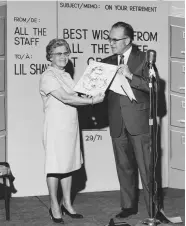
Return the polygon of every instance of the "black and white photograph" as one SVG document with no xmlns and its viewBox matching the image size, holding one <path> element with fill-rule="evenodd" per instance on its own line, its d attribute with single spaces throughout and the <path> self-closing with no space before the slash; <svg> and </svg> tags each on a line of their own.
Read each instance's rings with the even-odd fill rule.
<svg viewBox="0 0 186 226">
<path fill-rule="evenodd" d="M 46 226 L 63 224 L 69 226 L 174 226 L 185 226 L 185 1 L 152 0 L 146 1 L 91 1 L 55 0 L 0 0 L 0 225 L 13 226 Z"/>
</svg>

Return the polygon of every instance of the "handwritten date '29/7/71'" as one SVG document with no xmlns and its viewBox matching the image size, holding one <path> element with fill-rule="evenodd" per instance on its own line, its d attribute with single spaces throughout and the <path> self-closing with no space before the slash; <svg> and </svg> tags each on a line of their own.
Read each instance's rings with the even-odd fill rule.
<svg viewBox="0 0 186 226">
<path fill-rule="evenodd" d="M 98 134 L 94 134 L 96 135 L 86 135 L 85 137 L 85 141 L 89 142 L 87 141 L 91 142 L 100 141 L 102 140 L 102 136 Z"/>
</svg>

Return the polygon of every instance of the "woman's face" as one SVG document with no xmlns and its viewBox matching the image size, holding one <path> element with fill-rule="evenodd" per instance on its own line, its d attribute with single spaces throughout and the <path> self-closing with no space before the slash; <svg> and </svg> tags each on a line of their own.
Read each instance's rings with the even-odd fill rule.
<svg viewBox="0 0 186 226">
<path fill-rule="evenodd" d="M 68 61 L 69 54 L 65 46 L 58 46 L 60 47 L 56 47 L 53 51 L 52 55 L 51 56 L 52 65 L 55 67 L 60 68 L 58 69 L 63 69 L 66 65 Z"/>
</svg>

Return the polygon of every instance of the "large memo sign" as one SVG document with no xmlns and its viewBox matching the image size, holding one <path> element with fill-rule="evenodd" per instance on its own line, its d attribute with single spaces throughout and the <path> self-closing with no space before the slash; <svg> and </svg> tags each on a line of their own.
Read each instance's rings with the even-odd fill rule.
<svg viewBox="0 0 186 226">
<path fill-rule="evenodd" d="M 11 166 L 13 174 L 16 178 L 15 182 L 15 186 L 18 191 L 15 195 L 20 196 L 41 195 L 48 194 L 44 173 L 44 152 L 42 144 L 42 131 L 43 121 L 42 102 L 38 90 L 39 78 L 40 74 L 45 70 L 48 64 L 45 57 L 45 48 L 49 41 L 57 36 L 66 39 L 70 44 L 72 53 L 70 57 L 75 69 L 75 80 L 77 81 L 83 73 L 90 60 L 98 60 L 111 54 L 107 39 L 111 25 L 119 20 L 129 22 L 134 27 L 135 33 L 135 38 L 134 42 L 144 51 L 148 48 L 154 48 L 157 52 L 157 65 L 161 77 L 166 81 L 168 80 L 168 4 L 161 2 L 127 2 L 123 1 L 117 2 L 98 2 L 100 1 L 89 2 L 58 1 L 56 6 L 56 1 L 37 1 L 21 2 L 7 1 L 7 114 L 7 159 Z M 83 132 L 84 153 L 86 170 L 84 191 L 113 190 L 119 188 L 112 149 L 112 145 L 109 133 L 108 127 L 98 130 L 93 130 L 91 125 L 89 129 Z M 163 133 L 162 143 L 164 167 L 163 170 L 164 186 L 168 186 L 167 177 L 166 161 L 168 153 L 167 140 L 168 133 L 166 132 L 168 124 L 166 116 L 163 119 Z M 95 117 L 99 117 L 100 113 L 94 106 L 95 119 L 93 114 L 92 122 L 96 123 Z M 88 126 L 85 116 L 83 119 Z M 38 185 L 33 187 L 33 183 Z"/>
<path fill-rule="evenodd" d="M 71 59 L 75 68 L 75 79 L 79 79 L 90 60 L 94 60 L 99 61 L 103 58 L 111 55 L 110 47 L 108 41 L 109 31 L 111 27 L 115 22 L 122 21 L 126 22 L 132 25 L 134 29 L 134 43 L 136 43 L 142 51 L 146 51 L 149 48 L 154 48 L 159 54 L 162 50 L 162 41 L 167 42 L 164 37 L 166 31 L 165 26 L 161 26 L 162 21 L 167 21 L 167 5 L 163 3 L 149 2 L 106 2 L 86 2 L 58 1 L 58 36 L 68 41 L 70 45 L 72 53 L 71 55 Z M 162 70 L 161 60 L 163 56 L 162 53 L 160 57 L 158 54 L 158 68 Z"/>
<path fill-rule="evenodd" d="M 134 43 L 137 44 L 142 51 L 146 51 L 148 49 L 153 49 L 157 51 L 157 65 L 160 75 L 166 82 L 168 79 L 168 65 L 166 59 L 168 59 L 168 46 L 167 42 L 168 38 L 168 4 L 163 2 L 151 2 L 127 1 L 114 2 L 100 1 L 89 2 L 58 1 L 58 37 L 65 39 L 70 44 L 71 50 L 71 55 L 70 57 L 75 69 L 74 77 L 77 82 L 82 75 L 85 69 L 91 60 L 99 61 L 103 58 L 111 55 L 111 52 L 108 40 L 109 32 L 110 29 L 113 24 L 119 21 L 123 21 L 132 25 L 134 29 Z M 98 190 L 106 190 L 119 188 L 116 174 L 108 126 L 103 129 L 105 130 L 93 130 L 90 126 L 87 130 L 83 132 L 86 171 L 90 178 L 95 178 L 90 180 L 88 179 L 85 190 L 89 191 L 94 190 L 97 185 Z M 168 138 L 165 132 L 163 139 L 162 139 L 165 143 L 163 145 L 164 160 L 166 162 L 168 152 L 167 141 Z M 167 169 L 166 166 L 163 170 L 164 185 L 167 186 Z M 164 133 L 168 125 L 166 116 L 163 120 Z M 99 115 L 100 114 L 94 110 L 95 115 Z M 82 119 L 85 120 L 86 116 L 85 114 Z M 95 120 L 94 114 L 91 119 Z"/>
</svg>

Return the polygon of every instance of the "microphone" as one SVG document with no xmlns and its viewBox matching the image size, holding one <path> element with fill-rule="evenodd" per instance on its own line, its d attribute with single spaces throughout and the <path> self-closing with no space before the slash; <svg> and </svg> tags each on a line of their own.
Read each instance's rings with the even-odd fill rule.
<svg viewBox="0 0 186 226">
<path fill-rule="evenodd" d="M 156 61 L 156 52 L 157 51 L 153 50 L 149 49 L 151 50 L 147 50 L 146 56 L 146 60 L 147 66 L 149 70 L 149 77 L 153 78 L 152 77 L 152 75 L 155 79 L 156 77 L 156 71 L 155 73 L 156 69 L 155 63 Z"/>
<path fill-rule="evenodd" d="M 151 50 L 147 50 L 146 59 L 147 64 L 150 69 L 154 67 L 155 66 L 156 58 L 156 51 L 154 50 L 149 49 Z"/>
</svg>

